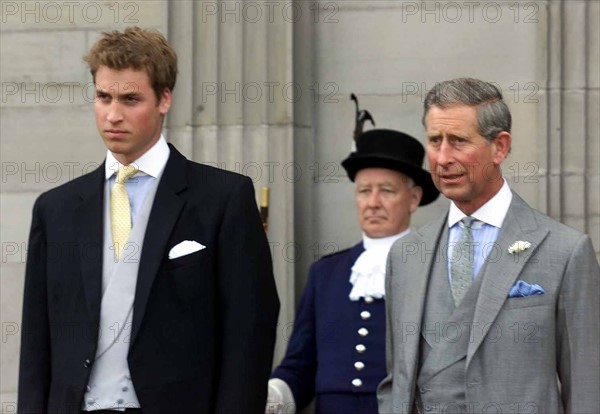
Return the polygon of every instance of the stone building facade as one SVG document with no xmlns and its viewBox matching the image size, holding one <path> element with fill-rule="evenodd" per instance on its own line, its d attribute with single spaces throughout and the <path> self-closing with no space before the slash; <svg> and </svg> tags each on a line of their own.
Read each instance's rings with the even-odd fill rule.
<svg viewBox="0 0 600 414">
<path fill-rule="evenodd" d="M 295 306 L 311 262 L 318 257 L 353 245 L 361 236 L 355 220 L 352 187 L 339 164 L 351 150 L 354 107 L 348 96 L 353 91 L 374 117 L 378 127 L 400 129 L 425 141 L 421 121 L 423 96 L 436 82 L 465 75 L 495 82 L 501 87 L 514 117 L 513 150 L 502 171 L 512 187 L 534 207 L 590 235 L 598 252 L 600 245 L 599 0 L 349 1 L 46 1 L 0 1 L 0 80 L 1 84 L 0 151 L 2 171 L 0 214 L 2 251 L 0 297 L 1 340 L 0 397 L 2 413 L 15 413 L 22 295 L 28 232 L 33 202 L 40 193 L 97 167 L 106 153 L 95 129 L 93 110 L 93 86 L 82 57 L 101 32 L 133 25 L 156 28 L 165 34 L 178 51 L 180 70 L 165 134 L 187 157 L 251 176 L 258 191 L 268 185 L 271 194 L 268 232 L 282 307 L 275 363 L 282 357 L 293 321 Z M 443 212 L 448 202 L 442 199 L 420 210 L 413 219 L 416 227 Z"/>
</svg>

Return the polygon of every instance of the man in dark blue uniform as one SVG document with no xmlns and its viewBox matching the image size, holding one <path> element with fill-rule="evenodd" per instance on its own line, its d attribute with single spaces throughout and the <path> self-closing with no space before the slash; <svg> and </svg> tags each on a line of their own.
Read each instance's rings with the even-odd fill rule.
<svg viewBox="0 0 600 414">
<path fill-rule="evenodd" d="M 269 383 L 269 402 L 266 408 L 267 413 L 293 413 L 308 405 L 315 398 L 315 414 L 377 414 L 376 387 L 386 374 L 385 359 L 385 309 L 384 305 L 386 258 L 392 243 L 410 232 L 410 216 L 419 206 L 433 202 L 439 194 L 432 182 L 430 173 L 421 168 L 425 149 L 416 139 L 406 134 L 392 130 L 374 129 L 361 134 L 357 141 L 357 150 L 341 163 L 355 185 L 355 195 L 359 222 L 364 239 L 353 247 L 325 257 L 312 265 L 307 283 L 296 317 L 294 329 L 285 358 L 275 370 Z"/>
</svg>

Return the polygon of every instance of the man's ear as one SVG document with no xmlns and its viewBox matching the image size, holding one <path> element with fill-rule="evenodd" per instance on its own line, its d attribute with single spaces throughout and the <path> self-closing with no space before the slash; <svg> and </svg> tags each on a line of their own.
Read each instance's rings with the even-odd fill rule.
<svg viewBox="0 0 600 414">
<path fill-rule="evenodd" d="M 511 148 L 512 139 L 511 134 L 505 131 L 501 131 L 491 143 L 493 147 L 493 162 L 498 165 L 499 165 L 506 159 Z"/>
<path fill-rule="evenodd" d="M 158 104 L 159 110 L 162 115 L 166 115 L 169 112 L 172 101 L 172 93 L 170 89 L 166 88 L 165 88 L 162 93 Z"/>
<path fill-rule="evenodd" d="M 410 210 L 411 214 L 416 212 L 422 198 L 423 192 L 422 188 L 420 186 L 416 185 L 410 189 L 411 195 L 410 206 Z"/>
</svg>

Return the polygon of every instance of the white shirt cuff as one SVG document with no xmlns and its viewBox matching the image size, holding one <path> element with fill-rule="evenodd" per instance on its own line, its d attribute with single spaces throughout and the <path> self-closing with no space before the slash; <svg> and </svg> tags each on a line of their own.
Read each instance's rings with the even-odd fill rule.
<svg viewBox="0 0 600 414">
<path fill-rule="evenodd" d="M 271 378 L 268 383 L 268 394 L 267 405 L 265 409 L 265 414 L 296 414 L 296 404 L 291 390 L 286 382 L 278 378 Z"/>
</svg>

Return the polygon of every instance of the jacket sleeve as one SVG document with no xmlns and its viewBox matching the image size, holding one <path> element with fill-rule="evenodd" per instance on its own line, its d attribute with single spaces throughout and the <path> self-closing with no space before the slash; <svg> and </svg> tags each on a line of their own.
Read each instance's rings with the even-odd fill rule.
<svg viewBox="0 0 600 414">
<path fill-rule="evenodd" d="M 297 312 L 291 337 L 289 341 L 285 357 L 272 374 L 272 378 L 278 378 L 286 382 L 293 393 L 297 411 L 299 411 L 310 403 L 314 397 L 317 363 L 316 317 L 315 312 L 315 287 L 318 271 L 314 263 L 309 273 L 309 277 Z"/>
<path fill-rule="evenodd" d="M 219 287 L 221 351 L 220 372 L 216 409 L 220 413 L 264 413 L 267 394 L 267 383 L 272 365 L 273 354 L 279 305 L 272 268 L 272 263 L 268 244 L 258 212 L 251 180 L 246 177 L 236 182 L 226 205 L 218 238 L 218 269 Z"/>
<path fill-rule="evenodd" d="M 42 196 L 34 204 L 28 247 L 25 280 L 22 318 L 19 378 L 18 412 L 23 413 L 46 413 L 51 375 L 49 321 L 47 309 L 46 261 L 47 253 L 47 247 L 42 209 Z"/>
<path fill-rule="evenodd" d="M 590 239 L 587 235 L 582 235 L 574 248 L 566 267 L 559 299 L 557 313 L 557 341 L 559 349 L 558 372 L 561 383 L 561 393 L 566 413 L 597 413 L 600 406 L 600 397 L 598 391 L 600 387 L 600 302 L 598 298 L 600 290 L 600 271 Z"/>
</svg>

